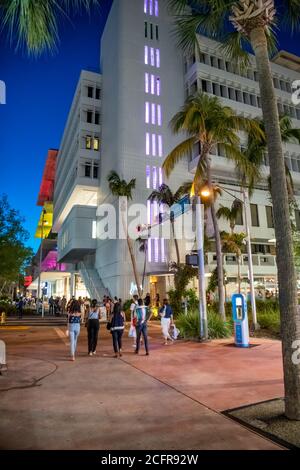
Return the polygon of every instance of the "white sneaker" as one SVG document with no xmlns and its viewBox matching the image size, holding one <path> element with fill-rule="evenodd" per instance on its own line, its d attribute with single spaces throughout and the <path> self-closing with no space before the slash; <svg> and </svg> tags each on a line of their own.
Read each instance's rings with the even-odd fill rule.
<svg viewBox="0 0 300 470">
<path fill-rule="evenodd" d="M 96 355 L 96 351 L 95 351 L 91 354 Z"/>
<path fill-rule="evenodd" d="M 89 356 L 92 356 L 93 355 L 91 351 L 89 354 Z"/>
</svg>

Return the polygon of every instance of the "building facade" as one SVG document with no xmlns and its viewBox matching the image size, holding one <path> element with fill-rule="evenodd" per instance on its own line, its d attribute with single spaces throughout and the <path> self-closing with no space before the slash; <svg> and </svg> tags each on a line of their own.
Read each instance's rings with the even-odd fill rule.
<svg viewBox="0 0 300 470">
<path fill-rule="evenodd" d="M 58 262 L 72 263 L 80 273 L 91 296 L 99 298 L 106 293 L 127 298 L 135 291 L 136 287 L 126 241 L 118 239 L 103 239 L 103 206 L 110 203 L 118 213 L 118 199 L 110 194 L 107 178 L 112 169 L 128 182 L 135 177 L 136 183 L 131 204 L 140 203 L 147 206 L 146 219 L 142 223 L 153 225 L 162 209 L 156 204 L 147 202 L 150 193 L 165 182 L 175 191 L 182 183 L 192 180 L 200 150 L 196 147 L 192 154 L 178 164 L 167 182 L 162 170 L 163 159 L 185 136 L 173 136 L 169 127 L 170 120 L 183 104 L 186 97 L 198 90 L 217 96 L 225 104 L 246 117 L 262 116 L 257 73 L 254 59 L 250 57 L 251 66 L 245 71 L 241 72 L 223 58 L 219 43 L 200 36 L 201 53 L 185 58 L 177 46 L 173 33 L 174 25 L 165 0 L 114 0 L 101 41 L 100 74 L 85 71 L 81 73 L 58 155 L 57 172 L 54 196 L 54 229 L 58 234 Z M 265 179 L 255 190 L 251 199 L 251 232 L 255 281 L 258 289 L 262 286 L 272 289 L 276 287 L 276 264 L 271 201 Z M 162 297 L 172 285 L 172 275 L 169 271 L 169 263 L 176 260 L 173 243 L 163 238 L 156 237 L 149 240 L 147 256 L 147 282 L 145 288 L 154 297 L 158 292 Z M 273 59 L 272 66 L 279 110 L 291 116 L 294 127 L 300 127 L 300 108 L 291 103 L 292 82 L 300 78 L 300 59 L 282 51 Z M 225 157 L 221 148 L 217 148 L 212 156 L 214 180 L 233 194 L 239 189 L 234 166 Z M 300 145 L 288 144 L 284 148 L 286 161 L 294 181 L 297 201 L 300 188 Z M 236 257 L 230 253 L 225 255 L 225 267 L 231 291 L 236 290 Z M 208 278 L 216 265 L 214 250 L 207 253 L 206 268 Z M 144 257 L 139 251 L 138 243 L 133 243 L 139 274 L 143 271 Z M 217 204 L 230 206 L 234 198 L 224 191 Z M 247 290 L 247 254 L 242 256 L 242 274 Z M 180 245 L 182 261 L 193 244 L 182 241 Z M 236 229 L 241 232 L 245 231 L 243 216 Z M 268 161 L 267 156 L 262 174 L 268 176 Z M 220 230 L 228 230 L 228 225 L 220 220 Z M 295 212 L 296 222 L 300 229 L 299 213 Z"/>
</svg>

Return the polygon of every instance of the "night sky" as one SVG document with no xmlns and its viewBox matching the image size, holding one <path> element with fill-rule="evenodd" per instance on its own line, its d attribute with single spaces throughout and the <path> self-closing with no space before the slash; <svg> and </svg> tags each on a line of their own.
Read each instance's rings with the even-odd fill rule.
<svg viewBox="0 0 300 470">
<path fill-rule="evenodd" d="M 38 248 L 39 242 L 34 235 L 41 209 L 36 202 L 48 148 L 58 148 L 81 69 L 99 70 L 100 39 L 112 0 L 103 0 L 101 9 L 94 9 L 90 17 L 84 13 L 71 18 L 72 22 L 64 19 L 60 26 L 60 41 L 58 52 L 53 55 L 47 54 L 37 58 L 30 58 L 23 52 L 14 50 L 2 34 L 0 50 L 0 80 L 5 80 L 7 91 L 7 105 L 0 105 L 0 147 L 1 167 L 0 194 L 6 193 L 12 206 L 20 211 L 26 220 L 25 225 L 31 236 L 29 243 L 34 249 Z M 291 39 L 288 33 L 279 35 L 280 49 L 285 49 L 300 56 L 300 34 Z"/>
</svg>

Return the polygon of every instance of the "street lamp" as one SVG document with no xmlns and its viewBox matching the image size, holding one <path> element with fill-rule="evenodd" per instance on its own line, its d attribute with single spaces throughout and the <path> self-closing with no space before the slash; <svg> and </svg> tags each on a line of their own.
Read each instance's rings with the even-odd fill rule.
<svg viewBox="0 0 300 470">
<path fill-rule="evenodd" d="M 40 254 L 39 259 L 39 268 L 38 287 L 37 291 L 38 297 L 38 302 L 41 297 L 42 299 L 42 317 L 44 317 L 44 309 L 43 296 L 41 290 L 41 280 L 42 260 L 43 241 L 44 235 L 44 218 L 47 210 L 43 209 L 42 214 L 41 236 Z"/>
<path fill-rule="evenodd" d="M 257 320 L 256 302 L 255 295 L 254 282 L 253 267 L 252 256 L 251 243 L 250 226 L 249 224 L 251 215 L 250 212 L 249 194 L 247 189 L 245 187 L 241 190 L 232 189 L 231 191 L 236 192 L 242 194 L 243 198 L 244 199 L 240 199 L 223 187 L 221 187 L 222 190 L 239 201 L 244 205 L 245 222 L 246 238 L 248 262 L 249 279 L 250 283 L 250 292 L 252 312 L 253 328 L 256 329 L 259 327 Z"/>
<path fill-rule="evenodd" d="M 201 205 L 201 199 L 200 195 L 195 196 L 196 208 L 196 238 L 198 258 L 198 275 L 199 297 L 199 310 L 200 332 L 200 339 L 204 341 L 208 339 L 207 308 L 206 301 L 205 276 L 204 255 L 204 250 L 203 223 Z M 201 195 L 205 198 L 210 197 L 210 192 L 208 188 L 204 188 L 201 192 Z"/>
</svg>

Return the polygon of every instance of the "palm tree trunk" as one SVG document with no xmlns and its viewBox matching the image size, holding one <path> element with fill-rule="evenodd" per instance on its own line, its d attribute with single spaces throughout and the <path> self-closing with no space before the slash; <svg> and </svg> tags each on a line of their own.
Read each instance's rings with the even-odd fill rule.
<svg viewBox="0 0 300 470">
<path fill-rule="evenodd" d="M 142 291 L 144 294 L 144 285 L 146 270 L 147 259 L 148 247 L 148 239 L 145 244 L 144 255 L 144 266 L 143 270 L 142 285 Z"/>
<path fill-rule="evenodd" d="M 212 200 L 210 208 L 211 212 L 214 230 L 216 247 L 217 268 L 218 284 L 219 311 L 219 313 L 223 320 L 226 321 L 225 308 L 224 284 L 222 246 L 221 242 L 221 238 L 214 204 L 213 195 Z M 208 154 L 206 154 L 205 159 L 207 163 L 207 172 L 208 186 L 212 195 L 213 193 L 213 188 L 211 174 L 211 163 Z"/>
<path fill-rule="evenodd" d="M 276 254 L 277 260 L 282 343 L 285 395 L 285 413 L 288 418 L 300 420 L 300 364 L 293 363 L 292 358 L 295 351 L 292 345 L 295 340 L 300 340 L 300 321 L 297 306 L 296 276 L 293 257 L 292 233 L 290 220 L 287 187 L 277 105 L 268 53 L 266 35 L 263 27 L 259 26 L 250 31 L 250 39 L 255 54 L 257 67 L 259 75 L 260 92 L 262 105 L 263 117 L 265 125 L 270 166 L 271 184 L 271 190 L 273 205 L 276 242 Z"/>
<path fill-rule="evenodd" d="M 178 266 L 180 263 L 180 256 L 178 242 L 177 238 L 175 236 L 175 230 L 174 223 L 174 219 L 171 220 L 172 233 L 174 241 L 176 253 L 177 261 Z"/>
<path fill-rule="evenodd" d="M 129 237 L 127 228 L 127 224 L 125 222 L 123 212 L 121 216 L 121 217 L 124 230 L 126 234 L 126 236 L 127 244 L 130 255 L 135 281 L 136 284 L 139 297 L 142 297 L 142 293 L 140 285 L 137 267 L 132 245 L 131 240 Z"/>
</svg>

